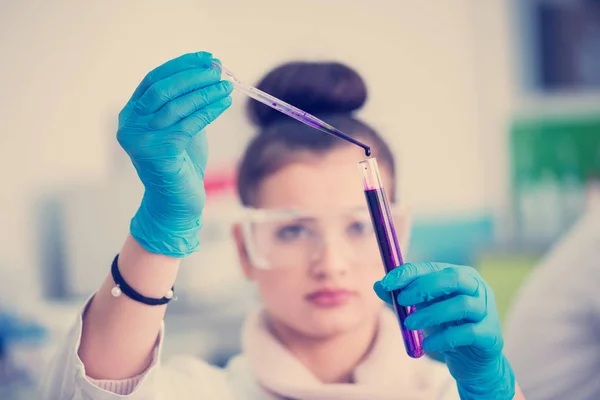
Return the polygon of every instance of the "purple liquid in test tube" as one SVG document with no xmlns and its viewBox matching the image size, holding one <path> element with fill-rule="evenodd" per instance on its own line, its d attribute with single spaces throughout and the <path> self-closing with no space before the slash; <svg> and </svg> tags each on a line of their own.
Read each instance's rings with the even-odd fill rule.
<svg viewBox="0 0 600 400">
<path fill-rule="evenodd" d="M 386 273 L 404 264 L 394 226 L 393 221 L 381 179 L 376 159 L 372 158 L 358 162 L 358 166 L 362 176 L 366 199 L 382 259 Z M 397 303 L 398 290 L 391 292 L 393 305 L 402 333 L 407 353 L 411 358 L 419 358 L 425 354 L 422 346 L 423 334 L 420 330 L 415 331 L 407 329 L 404 324 L 406 317 L 411 313 L 415 311 L 415 307 L 404 307 Z"/>
</svg>

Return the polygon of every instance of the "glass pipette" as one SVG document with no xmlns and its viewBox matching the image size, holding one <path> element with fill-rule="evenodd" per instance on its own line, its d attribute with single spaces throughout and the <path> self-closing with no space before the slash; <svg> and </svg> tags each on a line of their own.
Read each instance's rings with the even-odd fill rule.
<svg viewBox="0 0 600 400">
<path fill-rule="evenodd" d="M 237 79 L 232 72 L 215 61 L 212 62 L 213 67 L 220 69 L 224 76 L 222 78 L 226 79 L 232 82 L 237 90 L 258 101 L 309 126 L 334 136 L 351 143 L 364 149 L 366 156 L 370 156 L 371 152 L 370 147 L 359 141 L 345 134 L 337 128 L 300 109 L 252 86 L 246 84 Z"/>
</svg>

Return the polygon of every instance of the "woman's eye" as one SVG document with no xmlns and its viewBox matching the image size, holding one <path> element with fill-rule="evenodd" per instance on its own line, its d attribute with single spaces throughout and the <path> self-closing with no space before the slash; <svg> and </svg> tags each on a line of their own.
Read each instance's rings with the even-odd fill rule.
<svg viewBox="0 0 600 400">
<path fill-rule="evenodd" d="M 372 227 L 370 223 L 366 221 L 355 221 L 350 224 L 347 229 L 348 234 L 351 236 L 357 237 L 371 235 L 372 233 Z"/>
<path fill-rule="evenodd" d="M 295 240 L 299 238 L 308 234 L 308 231 L 305 226 L 297 224 L 299 225 L 290 225 L 279 228 L 276 232 L 276 236 L 279 240 L 286 241 L 290 241 Z"/>
</svg>

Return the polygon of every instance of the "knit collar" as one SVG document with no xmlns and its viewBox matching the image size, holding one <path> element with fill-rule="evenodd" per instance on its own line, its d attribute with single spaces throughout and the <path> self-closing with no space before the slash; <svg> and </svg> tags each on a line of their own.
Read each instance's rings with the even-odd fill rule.
<svg viewBox="0 0 600 400">
<path fill-rule="evenodd" d="M 344 400 L 358 399 L 381 400 L 419 400 L 435 398 L 436 386 L 430 370 L 433 362 L 426 358 L 412 359 L 406 354 L 397 322 L 393 313 L 385 308 L 380 317 L 377 337 L 370 352 L 354 371 L 354 384 L 323 384 L 274 337 L 267 325 L 264 311 L 255 312 L 247 320 L 243 329 L 242 342 L 243 349 L 254 375 L 262 387 L 280 397 L 288 399 L 317 400 Z"/>
</svg>

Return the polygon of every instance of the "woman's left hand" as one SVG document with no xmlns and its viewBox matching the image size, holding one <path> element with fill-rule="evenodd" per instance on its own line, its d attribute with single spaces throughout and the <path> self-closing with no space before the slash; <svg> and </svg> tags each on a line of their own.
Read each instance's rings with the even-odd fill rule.
<svg viewBox="0 0 600 400">
<path fill-rule="evenodd" d="M 438 352 L 443 355 L 450 372 L 457 382 L 459 391 L 462 399 L 512 399 L 515 394 L 515 382 L 513 370 L 502 352 L 503 346 L 502 332 L 493 292 L 489 286 L 474 268 L 447 264 L 427 262 L 425 263 L 405 264 L 388 273 L 382 280 L 375 283 L 374 288 L 380 298 L 391 305 L 391 290 L 399 290 L 398 303 L 403 306 L 416 306 L 416 311 L 408 316 L 405 321 L 406 327 L 413 330 L 424 330 L 427 334 L 423 344 L 425 352 Z"/>
</svg>

